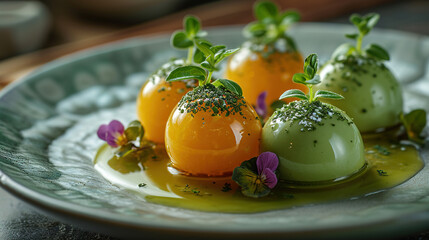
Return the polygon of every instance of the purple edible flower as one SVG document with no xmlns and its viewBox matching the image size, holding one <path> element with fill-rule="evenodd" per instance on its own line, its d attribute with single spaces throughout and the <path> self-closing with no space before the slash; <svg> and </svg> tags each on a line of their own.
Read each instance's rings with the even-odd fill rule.
<svg viewBox="0 0 429 240">
<path fill-rule="evenodd" d="M 278 158 L 275 153 L 269 152 L 262 152 L 258 157 L 256 162 L 258 173 L 258 174 L 261 178 L 262 182 L 268 187 L 271 189 L 275 187 L 278 181 L 275 173 L 273 172 L 277 169 L 279 162 Z"/>
<path fill-rule="evenodd" d="M 257 99 L 257 103 L 255 107 L 255 109 L 258 115 L 262 117 L 260 118 L 265 118 L 267 113 L 267 107 L 266 103 L 267 91 L 264 91 L 259 94 Z"/>
<path fill-rule="evenodd" d="M 112 120 L 108 125 L 104 124 L 100 126 L 97 132 L 98 137 L 103 140 L 107 142 L 110 146 L 115 147 L 121 146 L 127 143 L 128 142 L 126 137 L 124 133 L 124 127 L 122 123 L 116 120 Z"/>
</svg>

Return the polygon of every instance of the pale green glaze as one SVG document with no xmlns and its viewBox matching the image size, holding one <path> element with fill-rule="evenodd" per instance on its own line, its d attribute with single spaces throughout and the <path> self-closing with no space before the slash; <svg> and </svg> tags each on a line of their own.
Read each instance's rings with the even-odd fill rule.
<svg viewBox="0 0 429 240">
<path fill-rule="evenodd" d="M 262 131 L 262 138 L 261 145 L 262 151 L 271 151 L 278 155 L 280 162 L 279 166 L 280 176 L 282 180 L 298 182 L 327 181 L 352 175 L 360 170 L 365 165 L 364 152 L 364 148 L 361 136 L 357 128 L 353 123 L 349 124 L 350 118 L 343 113 L 347 120 L 339 120 L 335 117 L 321 120 L 322 126 L 316 126 L 316 129 L 311 131 L 300 131 L 303 127 L 295 120 L 293 123 L 289 120 L 285 122 L 273 119 L 276 112 L 267 122 Z"/>
<path fill-rule="evenodd" d="M 403 108 L 403 103 L 402 94 L 400 86 L 390 70 L 380 65 L 367 63 L 359 64 L 346 64 L 330 62 L 319 71 L 323 83 L 315 86 L 315 90 L 321 89 L 335 92 L 341 94 L 345 99 L 341 101 L 329 100 L 325 101 L 343 110 L 351 117 L 361 132 L 372 132 L 379 128 L 384 128 L 393 126 L 399 123 L 399 116 Z"/>
</svg>

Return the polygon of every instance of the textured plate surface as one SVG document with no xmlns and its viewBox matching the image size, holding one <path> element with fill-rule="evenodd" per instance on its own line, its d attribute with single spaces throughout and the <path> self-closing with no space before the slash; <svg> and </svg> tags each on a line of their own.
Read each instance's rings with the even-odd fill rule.
<svg viewBox="0 0 429 240">
<path fill-rule="evenodd" d="M 171 56 L 181 56 L 185 53 L 170 50 L 168 36 L 152 38 L 135 38 L 72 55 L 45 65 L 29 76 L 9 86 L 0 93 L 0 185 L 17 196 L 60 218 L 90 229 L 122 236 L 131 236 L 137 233 L 165 236 L 171 235 L 190 236 L 210 232 L 212 237 L 221 236 L 237 237 L 284 236 L 303 238 L 315 236 L 322 237 L 368 236 L 375 233 L 390 236 L 422 230 L 429 226 L 429 170 L 427 166 L 409 181 L 393 189 L 366 197 L 355 199 L 255 214 L 231 214 L 199 212 L 146 203 L 136 195 L 112 185 L 93 170 L 92 160 L 98 147 L 102 144 L 97 138 L 95 133 L 99 125 L 115 118 L 127 123 L 135 118 L 135 97 L 146 77 Z M 375 30 L 365 42 L 377 42 L 389 50 L 392 59 L 388 65 L 403 85 L 406 110 L 423 107 L 429 112 L 429 77 L 428 73 L 429 39 L 423 36 L 388 30 Z M 334 48 L 345 41 L 344 33 L 354 31 L 350 26 L 306 23 L 298 25 L 291 31 L 304 55 L 314 52 L 318 53 L 322 62 L 327 60 Z M 242 41 L 241 28 L 232 27 L 209 30 L 210 39 L 216 43 L 225 43 L 230 47 L 237 47 Z M 427 165 L 429 158 L 429 148 L 424 148 L 421 153 Z"/>
</svg>

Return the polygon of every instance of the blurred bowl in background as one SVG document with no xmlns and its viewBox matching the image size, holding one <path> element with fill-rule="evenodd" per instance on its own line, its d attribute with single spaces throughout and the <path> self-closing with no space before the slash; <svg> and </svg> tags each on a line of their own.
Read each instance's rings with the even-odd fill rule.
<svg viewBox="0 0 429 240">
<path fill-rule="evenodd" d="M 42 3 L 33 1 L 0 1 L 0 59 L 3 58 L 31 51 L 41 48 L 43 45 L 47 36 L 50 26 L 50 15 L 46 7 Z"/>
<path fill-rule="evenodd" d="M 188 1 L 186 0 L 93 0 L 89 1 L 85 0 L 66 0 L 67 5 L 80 13 L 88 16 L 111 20 L 125 22 L 137 22 L 150 19 L 161 16 L 174 11 Z"/>
</svg>

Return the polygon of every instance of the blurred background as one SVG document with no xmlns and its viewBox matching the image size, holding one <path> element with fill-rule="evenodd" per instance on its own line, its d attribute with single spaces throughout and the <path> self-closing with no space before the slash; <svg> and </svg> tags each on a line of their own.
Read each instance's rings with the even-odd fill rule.
<svg viewBox="0 0 429 240">
<path fill-rule="evenodd" d="M 181 27 L 181 19 L 188 14 L 197 15 L 202 21 L 204 27 L 237 24 L 245 24 L 253 20 L 252 7 L 254 0 L 76 0 L 4 1 L 0 0 L 0 88 L 17 78 L 30 71 L 39 65 L 73 52 L 94 46 L 130 37 L 166 32 L 170 32 Z M 352 13 L 356 12 L 360 13 L 377 12 L 381 14 L 381 18 L 377 27 L 394 29 L 429 35 L 429 0 L 274 0 L 282 9 L 291 8 L 300 11 L 302 15 L 302 21 L 348 23 L 348 16 Z"/>
<path fill-rule="evenodd" d="M 169 33 L 182 27 L 182 18 L 188 14 L 196 15 L 201 19 L 204 27 L 238 24 L 245 24 L 253 20 L 252 7 L 254 0 L 68 0 L 8 1 L 0 0 L 0 88 L 21 77 L 42 64 L 71 53 L 95 46 L 131 37 L 162 33 Z M 340 23 L 348 23 L 349 14 L 356 12 L 362 14 L 376 11 L 382 16 L 376 28 L 388 28 L 429 36 L 429 0 L 274 0 L 282 9 L 291 8 L 301 11 L 302 21 Z M 0 213 L 0 236 L 10 236 L 6 239 L 115 239 L 110 237 L 83 231 L 40 214 L 20 201 L 0 189 L 0 207 L 7 211 Z M 405 239 L 429 239 L 429 232 L 413 235 Z"/>
</svg>

